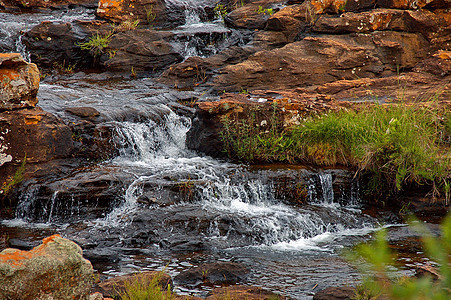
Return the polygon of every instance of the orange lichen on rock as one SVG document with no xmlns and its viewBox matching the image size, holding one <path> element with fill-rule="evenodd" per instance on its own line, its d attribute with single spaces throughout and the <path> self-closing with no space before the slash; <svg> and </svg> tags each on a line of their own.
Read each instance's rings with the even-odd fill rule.
<svg viewBox="0 0 451 300">
<path fill-rule="evenodd" d="M 42 117 L 43 116 L 38 115 L 34 115 L 32 116 L 25 116 L 24 119 L 24 123 L 27 125 L 35 125 L 39 123 L 41 121 Z"/>
<path fill-rule="evenodd" d="M 43 245 L 47 244 L 47 243 L 55 241 L 55 239 L 59 237 L 60 239 L 61 237 L 61 235 L 60 234 L 56 234 L 51 236 L 50 236 L 43 239 L 42 242 L 43 240 Z"/>
<path fill-rule="evenodd" d="M 0 262 L 4 263 L 7 262 L 14 266 L 22 265 L 22 261 L 26 259 L 28 259 L 32 257 L 32 253 L 29 252 L 16 249 L 7 249 L 0 253 Z"/>
<path fill-rule="evenodd" d="M 17 71 L 10 69 L 0 69 L 0 82 L 3 84 L 9 84 L 9 82 L 19 78 L 20 75 L 17 72 Z"/>
<path fill-rule="evenodd" d="M 451 51 L 439 50 L 436 54 L 432 55 L 435 57 L 439 57 L 438 58 L 446 60 L 450 60 L 451 58 Z"/>
</svg>

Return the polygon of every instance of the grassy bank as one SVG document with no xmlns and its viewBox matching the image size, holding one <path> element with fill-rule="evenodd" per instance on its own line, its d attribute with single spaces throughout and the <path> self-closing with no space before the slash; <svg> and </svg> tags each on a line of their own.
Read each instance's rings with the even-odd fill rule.
<svg viewBox="0 0 451 300">
<path fill-rule="evenodd" d="M 319 166 L 332 166 L 341 165 L 353 168 L 370 178 L 368 186 L 372 191 L 397 192 L 412 184 L 430 184 L 435 194 L 446 194 L 449 199 L 451 180 L 450 176 L 451 166 L 451 113 L 443 109 L 417 105 L 402 106 L 368 105 L 357 110 L 336 112 L 310 117 L 299 125 L 283 130 L 275 117 L 270 127 L 263 131 L 251 116 L 248 120 L 233 120 L 227 119 L 223 121 L 224 129 L 221 135 L 227 152 L 230 157 L 245 162 L 284 162 L 309 164 Z"/>
</svg>

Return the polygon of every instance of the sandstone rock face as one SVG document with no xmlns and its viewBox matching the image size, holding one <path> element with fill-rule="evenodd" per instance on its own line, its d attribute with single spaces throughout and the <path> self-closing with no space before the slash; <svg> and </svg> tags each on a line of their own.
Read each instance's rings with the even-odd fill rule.
<svg viewBox="0 0 451 300">
<path fill-rule="evenodd" d="M 278 299 L 278 300 L 287 299 L 286 297 L 280 296 L 272 292 L 263 289 L 258 287 L 248 286 L 231 286 L 229 287 L 217 288 L 213 290 L 211 295 L 206 298 L 207 300 L 228 299 L 228 298 L 233 299 L 263 300 Z"/>
<path fill-rule="evenodd" d="M 266 26 L 266 21 L 270 18 L 270 14 L 267 12 L 257 12 L 260 6 L 262 10 L 267 9 L 271 9 L 274 4 L 283 2 L 280 0 L 262 0 L 247 4 L 234 10 L 226 16 L 224 20 L 226 25 L 237 28 L 258 29 L 262 29 Z"/>
<path fill-rule="evenodd" d="M 130 72 L 132 67 L 134 71 L 158 71 L 170 65 L 182 61 L 181 55 L 175 51 L 170 43 L 165 40 L 173 35 L 169 33 L 162 33 L 149 29 L 137 29 L 135 30 L 114 34 L 108 48 L 115 53 L 111 56 L 104 55 L 101 59 L 106 69 L 113 71 L 126 72 Z"/>
<path fill-rule="evenodd" d="M 4 110 L 10 110 L 30 107 L 34 107 L 37 102 L 36 96 L 39 88 L 39 71 L 36 65 L 28 63 L 17 53 L 8 53 L 4 54 L 0 54 L 0 112 Z"/>
<path fill-rule="evenodd" d="M 183 285 L 188 286 L 194 287 L 199 284 L 205 282 L 212 285 L 232 285 L 236 284 L 245 280 L 249 271 L 247 268 L 237 263 L 225 262 L 218 262 L 216 263 L 205 264 L 198 266 L 200 267 L 190 269 L 183 272 L 176 276 L 175 280 Z"/>
<path fill-rule="evenodd" d="M 230 47 L 215 55 L 206 58 L 196 57 L 190 57 L 181 63 L 172 65 L 160 76 L 159 81 L 166 84 L 179 88 L 192 88 L 206 82 L 208 80 L 215 75 L 217 70 L 227 65 L 239 63 L 248 58 L 252 54 L 256 52 L 259 48 L 257 47 Z"/>
<path fill-rule="evenodd" d="M 153 24 L 161 24 L 167 20 L 166 9 L 166 5 L 165 1 L 159 0 L 139 0 L 135 1 L 129 0 L 100 0 L 98 4 L 97 16 L 116 22 L 119 22 L 127 20 L 134 20 L 139 19 L 142 23 Z M 151 21 L 150 14 L 154 14 L 155 19 Z"/>
<path fill-rule="evenodd" d="M 26 157 L 28 162 L 44 162 L 58 158 L 64 158 L 70 156 L 74 150 L 74 146 L 72 138 L 72 133 L 68 126 L 63 123 L 60 119 L 49 113 L 44 111 L 40 108 L 25 109 L 14 111 L 7 111 L 0 113 L 0 137 L 6 146 L 4 153 L 11 155 L 15 162 L 20 162 Z"/>
<path fill-rule="evenodd" d="M 421 34 L 391 32 L 376 32 L 364 35 L 305 37 L 302 41 L 291 43 L 279 49 L 258 52 L 245 61 L 241 63 L 223 68 L 218 76 L 214 78 L 213 86 L 218 90 L 237 91 L 244 89 L 284 89 L 326 83 L 341 79 L 370 78 L 383 75 L 395 75 L 398 68 L 411 68 L 427 55 L 428 43 Z"/>
<path fill-rule="evenodd" d="M 62 238 L 58 234 L 50 237 L 43 239 L 43 243 L 29 251 L 23 251 L 9 248 L 0 252 L 0 294 L 8 299 L 87 299 L 93 283 L 93 269 L 91 263 L 83 258 L 81 248 L 72 241 Z"/>
</svg>

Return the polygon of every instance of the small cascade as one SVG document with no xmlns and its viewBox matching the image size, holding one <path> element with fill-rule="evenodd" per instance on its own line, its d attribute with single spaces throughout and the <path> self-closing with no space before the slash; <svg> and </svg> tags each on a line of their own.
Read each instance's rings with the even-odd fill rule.
<svg viewBox="0 0 451 300">
<path fill-rule="evenodd" d="M 16 209 L 15 215 L 17 219 L 31 220 L 35 210 L 37 209 L 38 202 L 37 200 L 37 196 L 40 187 L 37 185 L 35 185 L 30 188 L 26 189 L 21 195 L 17 206 Z"/>
<path fill-rule="evenodd" d="M 312 210 L 308 208 L 295 208 L 286 205 L 274 198 L 274 193 L 271 185 L 265 184 L 259 180 L 255 180 L 242 183 L 232 183 L 229 178 L 200 188 L 202 208 L 218 216 L 210 224 L 209 232 L 213 238 L 229 242 L 235 240 L 236 245 L 246 244 L 251 245 L 264 245 L 279 248 L 299 247 L 299 249 L 321 249 L 315 245 L 317 241 L 323 241 L 317 237 L 333 238 L 337 235 L 346 234 L 346 232 L 358 232 L 354 230 L 365 228 L 365 234 L 375 226 L 369 218 L 362 218 L 359 213 L 352 212 L 344 208 L 333 206 Z M 324 176 L 324 185 L 317 188 L 324 189 L 324 199 L 320 199 L 320 203 L 333 203 L 333 194 L 331 182 L 331 176 Z"/>
<path fill-rule="evenodd" d="M 322 203 L 328 204 L 332 204 L 334 201 L 334 193 L 332 183 L 333 179 L 332 178 L 332 174 L 328 173 L 324 173 L 326 174 L 320 174 L 318 175 L 322 192 Z"/>
<path fill-rule="evenodd" d="M 55 201 L 58 196 L 59 191 L 55 191 L 52 196 L 50 202 L 50 209 L 48 215 L 47 222 L 48 224 L 51 223 L 55 205 Z"/>
</svg>

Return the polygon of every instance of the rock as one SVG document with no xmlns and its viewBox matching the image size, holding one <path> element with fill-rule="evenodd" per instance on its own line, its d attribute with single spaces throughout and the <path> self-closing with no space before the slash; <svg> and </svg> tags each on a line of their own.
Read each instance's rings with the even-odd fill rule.
<svg viewBox="0 0 451 300">
<path fill-rule="evenodd" d="M 260 48 L 254 47 L 230 47 L 217 54 L 206 58 L 197 57 L 197 56 L 188 58 L 184 62 L 170 66 L 167 70 L 163 72 L 157 81 L 179 88 L 192 88 L 200 85 L 208 81 L 211 77 L 217 73 L 217 70 L 227 65 L 239 63 L 246 59 Z"/>
<path fill-rule="evenodd" d="M 283 33 L 289 42 L 293 42 L 300 34 L 303 31 L 309 26 L 315 22 L 316 18 L 312 13 L 311 14 L 312 10 L 308 1 L 306 1 L 299 5 L 293 5 L 285 7 L 271 16 L 268 20 L 266 25 L 265 30 L 272 31 L 279 31 Z"/>
<path fill-rule="evenodd" d="M 171 33 L 158 32 L 150 29 L 137 29 L 112 35 L 108 48 L 115 55 L 104 55 L 100 61 L 104 64 L 105 68 L 111 71 L 128 72 L 132 72 L 132 67 L 134 72 L 153 72 L 160 71 L 170 65 L 182 61 L 181 55 L 175 51 L 171 44 L 164 39 L 171 37 Z"/>
<path fill-rule="evenodd" d="M 222 121 L 227 118 L 231 123 L 235 120 L 250 120 L 252 115 L 254 119 L 253 123 L 257 125 L 266 124 L 262 129 L 271 128 L 273 120 L 273 114 L 275 109 L 277 117 L 275 121 L 279 126 L 288 127 L 294 124 L 298 124 L 300 119 L 304 118 L 308 115 L 313 113 L 324 112 L 335 107 L 330 98 L 324 95 L 315 94 L 309 95 L 271 91 L 255 91 L 252 95 L 236 94 L 226 94 L 222 95 L 221 100 L 212 102 L 199 102 L 197 105 L 197 111 L 191 128 L 187 135 L 187 147 L 199 151 L 203 152 L 210 156 L 217 157 L 223 157 L 227 154 L 224 151 L 224 145 L 219 135 L 223 130 L 223 125 Z"/>
<path fill-rule="evenodd" d="M 247 4 L 234 10 L 230 13 L 226 15 L 224 19 L 225 25 L 236 28 L 257 29 L 262 29 L 266 26 L 266 22 L 270 17 L 269 13 L 258 12 L 259 6 L 263 9 L 271 9 L 276 4 L 284 1 L 278 0 L 262 0 Z"/>
<path fill-rule="evenodd" d="M 443 77 L 449 76 L 451 73 L 451 51 L 440 50 L 435 53 L 430 57 L 420 62 L 415 66 L 414 71 L 419 72 L 425 72 L 429 73 Z"/>
<path fill-rule="evenodd" d="M 433 2 L 442 2 L 447 0 L 393 0 L 376 0 L 376 2 L 377 6 L 387 8 L 411 9 L 417 9 L 422 8 L 429 4 L 433 4 Z"/>
<path fill-rule="evenodd" d="M 438 269 L 430 265 L 424 265 L 422 266 L 417 266 L 415 270 L 415 277 L 419 277 L 420 278 L 425 277 L 429 277 L 433 279 L 434 281 L 443 279 Z"/>
<path fill-rule="evenodd" d="M 312 13 L 316 14 L 329 13 L 333 13 L 335 14 L 344 12 L 355 11 L 366 9 L 374 7 L 377 0 L 361 0 L 357 1 L 337 0 L 310 0 L 310 4 L 312 8 Z"/>
<path fill-rule="evenodd" d="M 241 63 L 224 67 L 214 79 L 212 85 L 217 90 L 233 91 L 261 89 L 276 89 L 281 90 L 290 88 L 306 86 L 331 82 L 341 79 L 370 78 L 381 76 L 395 75 L 399 68 L 411 68 L 427 56 L 428 43 L 420 34 L 391 32 L 375 32 L 365 35 L 346 35 L 334 36 L 306 37 L 302 41 L 291 43 L 279 49 L 259 51 Z"/>
<path fill-rule="evenodd" d="M 170 287 L 173 288 L 173 283 L 171 277 L 165 273 L 161 272 L 153 271 L 146 271 L 143 272 L 121 276 L 111 278 L 104 281 L 98 284 L 98 289 L 103 295 L 113 297 L 118 297 L 120 292 L 124 291 L 126 282 L 132 282 L 136 280 L 143 282 L 148 282 L 152 281 L 157 276 L 158 284 L 162 290 L 166 290 Z"/>
<path fill-rule="evenodd" d="M 230 287 L 215 288 L 211 293 L 206 299 L 208 300 L 231 299 L 236 299 L 259 300 L 282 299 L 287 299 L 286 297 L 280 296 L 272 292 L 263 289 L 259 287 L 247 286 L 228 286 Z"/>
<path fill-rule="evenodd" d="M 89 261 L 85 260 L 82 256 L 82 249 L 72 241 L 62 238 L 58 234 L 44 239 L 42 244 L 34 248 L 30 251 L 23 251 L 11 248 L 3 250 L 0 254 L 0 294 L 8 299 L 84 299 L 88 297 L 93 283 L 93 268 Z"/>
<path fill-rule="evenodd" d="M 45 162 L 59 158 L 66 158 L 70 156 L 74 153 L 75 149 L 72 137 L 72 133 L 68 126 L 63 123 L 60 119 L 38 107 L 33 109 L 23 109 L 15 111 L 7 111 L 0 113 L 0 138 L 4 143 L 5 150 L 2 152 L 12 156 L 14 162 L 21 162 L 26 155 L 27 163 Z"/>
<path fill-rule="evenodd" d="M 95 108 L 89 107 L 69 107 L 71 108 L 66 108 L 65 111 L 81 118 L 86 119 L 93 119 L 99 116 L 100 114 Z"/>
<path fill-rule="evenodd" d="M 19 53 L 0 53 L 0 112 L 6 110 L 12 110 L 16 109 L 34 107 L 38 101 L 36 97 L 39 86 L 39 71 L 36 65 L 31 63 L 25 62 Z"/>
<path fill-rule="evenodd" d="M 194 287 L 202 283 L 212 284 L 213 285 L 231 285 L 236 284 L 245 280 L 249 272 L 247 268 L 238 263 L 224 262 L 215 262 L 217 263 L 204 264 L 194 268 L 184 271 L 175 277 L 175 281 L 179 284 L 187 286 Z"/>
<path fill-rule="evenodd" d="M 81 51 L 80 44 L 88 42 L 89 38 L 95 34 L 102 36 L 108 35 L 112 29 L 111 25 L 103 21 L 74 21 L 70 23 L 62 23 L 45 21 L 34 27 L 23 36 L 23 41 L 31 55 L 31 59 L 43 68 L 58 69 L 63 72 L 65 69 L 84 68 L 92 68 L 94 63 L 94 58 L 85 51 Z"/>
<path fill-rule="evenodd" d="M 316 293 L 313 298 L 315 300 L 349 300 L 354 299 L 355 295 L 355 288 L 343 286 L 344 287 L 330 287 Z"/>
<path fill-rule="evenodd" d="M 139 0 L 135 1 L 125 0 L 100 0 L 98 4 L 96 15 L 102 18 L 115 22 L 121 22 L 127 20 L 134 20 L 139 19 L 141 24 L 156 25 L 162 25 L 177 26 L 185 23 L 185 17 L 183 9 L 179 7 L 175 7 L 165 1 L 159 0 Z"/>
</svg>

